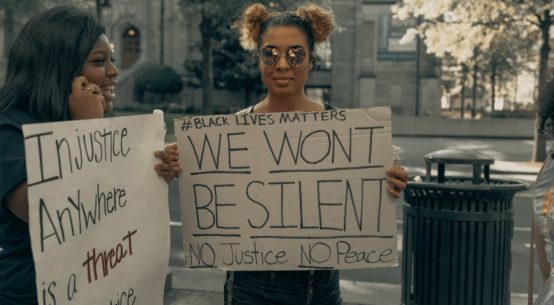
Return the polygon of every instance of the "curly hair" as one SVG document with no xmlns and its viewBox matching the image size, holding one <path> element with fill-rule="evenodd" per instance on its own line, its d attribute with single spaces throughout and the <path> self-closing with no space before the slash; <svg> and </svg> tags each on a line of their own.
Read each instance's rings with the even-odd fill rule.
<svg viewBox="0 0 554 305">
<path fill-rule="evenodd" d="M 549 78 L 546 83 L 543 92 L 545 93 L 539 98 L 541 98 L 538 110 L 538 130 L 544 135 L 550 137 L 554 137 L 554 71 L 552 71 Z"/>
<path fill-rule="evenodd" d="M 263 35 L 271 26 L 292 26 L 297 28 L 305 33 L 308 41 L 309 52 L 313 51 L 316 44 L 326 41 L 335 28 L 335 22 L 333 12 L 328 8 L 313 4 L 307 4 L 300 7 L 294 11 L 278 12 L 269 11 L 263 4 L 257 3 L 246 7 L 241 18 L 234 23 L 233 27 L 237 29 L 241 36 L 241 45 L 248 50 L 257 50 L 260 46 Z"/>
</svg>

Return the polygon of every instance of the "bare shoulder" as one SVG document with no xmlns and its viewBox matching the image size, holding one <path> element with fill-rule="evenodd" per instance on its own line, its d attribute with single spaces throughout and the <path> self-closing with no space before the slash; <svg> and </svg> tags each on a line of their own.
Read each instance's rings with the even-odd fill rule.
<svg viewBox="0 0 554 305">
<path fill-rule="evenodd" d="M 308 109 L 305 110 L 308 111 L 321 111 L 319 112 L 325 111 L 325 106 L 322 104 L 318 102 L 311 100 L 309 100 Z"/>
</svg>

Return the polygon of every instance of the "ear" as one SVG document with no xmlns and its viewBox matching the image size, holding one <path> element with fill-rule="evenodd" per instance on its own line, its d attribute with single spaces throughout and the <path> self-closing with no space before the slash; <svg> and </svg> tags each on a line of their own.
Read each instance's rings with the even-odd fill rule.
<svg viewBox="0 0 554 305">
<path fill-rule="evenodd" d="M 311 71 L 312 70 L 314 65 L 315 59 L 312 55 L 309 55 L 309 71 Z"/>
</svg>

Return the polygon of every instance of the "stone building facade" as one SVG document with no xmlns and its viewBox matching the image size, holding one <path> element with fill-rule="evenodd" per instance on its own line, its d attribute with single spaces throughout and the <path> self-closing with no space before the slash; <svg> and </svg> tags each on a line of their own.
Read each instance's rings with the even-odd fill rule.
<svg viewBox="0 0 554 305">
<path fill-rule="evenodd" d="M 318 86 L 326 85 L 330 87 L 330 101 L 337 106 L 350 108 L 358 107 L 391 106 L 395 114 L 414 115 L 416 110 L 416 44 L 400 45 L 399 40 L 409 25 L 416 25 L 392 20 L 391 7 L 396 1 L 338 0 L 331 3 L 341 29 L 331 37 L 332 67 L 331 71 L 314 71 L 311 84 Z M 431 57 L 420 54 L 420 80 L 421 88 L 419 113 L 424 114 L 434 114 L 439 112 L 441 91 L 437 75 L 438 65 Z"/>
<path fill-rule="evenodd" d="M 332 0 L 330 5 L 334 11 L 341 30 L 333 34 L 329 43 L 324 44 L 317 52 L 320 62 L 311 73 L 306 91 L 308 95 L 336 106 L 350 108 L 376 106 L 391 106 L 395 114 L 412 115 L 416 113 L 416 49 L 414 44 L 401 46 L 398 42 L 408 25 L 391 19 L 391 6 L 395 4 L 395 0 Z M 104 5 L 100 14 L 108 33 L 115 46 L 117 64 L 120 68 L 118 91 L 118 103 L 123 106 L 133 103 L 133 90 L 138 68 L 148 62 L 161 63 L 173 67 L 185 79 L 190 77 L 184 67 L 184 60 L 201 57 L 196 47 L 200 41 L 197 24 L 193 17 L 185 15 L 178 6 L 179 0 L 100 0 Z M 419 113 L 424 114 L 434 114 L 439 112 L 441 92 L 438 77 L 438 65 L 430 56 L 420 55 L 420 99 Z M 244 93 L 217 91 L 214 95 L 214 108 L 236 110 L 243 105 Z M 185 88 L 175 102 L 186 106 L 193 105 L 198 109 L 201 105 L 202 93 L 199 89 Z M 88 0 L 90 10 L 94 12 L 94 1 Z"/>
</svg>

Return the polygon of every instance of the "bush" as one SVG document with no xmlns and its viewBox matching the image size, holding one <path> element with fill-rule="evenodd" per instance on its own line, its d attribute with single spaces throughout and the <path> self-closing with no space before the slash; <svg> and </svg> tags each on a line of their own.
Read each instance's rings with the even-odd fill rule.
<svg viewBox="0 0 554 305">
<path fill-rule="evenodd" d="M 184 85 L 183 81 L 176 71 L 170 67 L 157 64 L 147 64 L 139 69 L 134 88 L 136 99 L 142 103 L 145 102 L 144 97 L 146 92 L 162 95 L 162 100 L 165 95 L 178 93 L 182 90 Z"/>
</svg>

